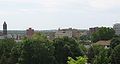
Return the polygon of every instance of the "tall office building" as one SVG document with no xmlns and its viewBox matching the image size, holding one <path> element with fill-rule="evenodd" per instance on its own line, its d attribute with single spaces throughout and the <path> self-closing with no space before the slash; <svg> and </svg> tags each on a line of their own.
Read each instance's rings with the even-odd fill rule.
<svg viewBox="0 0 120 64">
<path fill-rule="evenodd" d="M 3 27 L 3 35 L 7 35 L 7 26 L 6 22 L 4 22 Z"/>
</svg>

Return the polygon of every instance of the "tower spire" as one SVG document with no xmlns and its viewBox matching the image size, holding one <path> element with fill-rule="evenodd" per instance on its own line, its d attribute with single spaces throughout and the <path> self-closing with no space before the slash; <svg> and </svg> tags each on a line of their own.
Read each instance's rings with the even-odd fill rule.
<svg viewBox="0 0 120 64">
<path fill-rule="evenodd" d="M 7 24 L 4 20 L 3 29 L 3 35 L 7 35 Z"/>
</svg>

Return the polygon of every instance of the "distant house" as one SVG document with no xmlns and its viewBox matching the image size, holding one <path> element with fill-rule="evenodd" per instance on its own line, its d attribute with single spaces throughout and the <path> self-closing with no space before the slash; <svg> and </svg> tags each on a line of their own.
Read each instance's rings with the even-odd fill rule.
<svg viewBox="0 0 120 64">
<path fill-rule="evenodd" d="M 106 47 L 104 48 L 109 48 L 110 46 L 111 40 L 105 41 L 106 40 L 103 40 L 99 41 L 91 45 L 100 45 Z"/>
</svg>

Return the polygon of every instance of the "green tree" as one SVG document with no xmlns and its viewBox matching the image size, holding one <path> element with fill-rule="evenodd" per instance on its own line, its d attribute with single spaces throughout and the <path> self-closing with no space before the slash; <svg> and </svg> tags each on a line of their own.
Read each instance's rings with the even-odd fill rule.
<svg viewBox="0 0 120 64">
<path fill-rule="evenodd" d="M 73 58 L 69 57 L 68 58 L 69 61 L 66 62 L 69 64 L 86 64 L 87 62 L 87 57 L 86 56 L 82 57 L 80 56 L 75 58 L 77 58 L 75 61 Z"/>
<path fill-rule="evenodd" d="M 113 50 L 111 56 L 111 62 L 112 60 L 111 64 L 120 64 L 120 44 L 116 46 Z"/>
<path fill-rule="evenodd" d="M 110 48 L 115 49 L 113 48 L 120 44 L 120 37 L 117 37 L 112 39 L 110 44 Z"/>
<path fill-rule="evenodd" d="M 19 64 L 21 52 L 22 52 L 22 43 L 20 42 L 18 43 L 15 44 L 15 45 L 11 50 L 10 58 L 9 59 L 8 64 Z"/>
<path fill-rule="evenodd" d="M 9 61 L 11 61 L 10 64 L 55 64 L 55 59 L 53 55 L 54 51 L 54 48 L 52 42 L 50 42 L 46 37 L 39 33 L 35 35 L 31 38 L 32 39 L 27 38 L 23 40 L 23 41 L 17 44 L 12 50 L 11 55 L 11 59 L 14 59 Z"/>
<path fill-rule="evenodd" d="M 49 45 L 48 46 L 47 42 L 33 41 L 27 41 L 23 43 L 22 48 L 22 49 L 20 57 L 21 60 L 20 61 L 21 64 L 54 64 L 50 62 L 54 61 L 51 59 L 55 58 L 51 55 L 53 55 L 53 53 L 51 53 L 51 49 Z"/>
<path fill-rule="evenodd" d="M 92 34 L 91 39 L 93 42 L 96 42 L 100 40 L 108 40 L 112 39 L 115 34 L 115 32 L 113 28 L 110 28 L 102 27 L 98 29 L 98 31 Z"/>
<path fill-rule="evenodd" d="M 110 62 L 110 56 L 108 54 L 108 49 L 101 49 L 101 50 L 99 54 L 95 56 L 94 63 L 92 64 L 109 64 Z"/>
<path fill-rule="evenodd" d="M 83 44 L 80 44 L 79 47 L 82 53 L 86 55 L 88 51 L 88 47 L 87 49 Z"/>
<path fill-rule="evenodd" d="M 90 36 L 86 35 L 82 35 L 82 37 L 81 35 L 79 39 L 84 41 L 89 40 L 90 40 Z"/>
<path fill-rule="evenodd" d="M 88 50 L 88 54 L 87 55 L 88 59 L 88 63 L 93 63 L 96 56 L 98 56 L 101 51 L 104 50 L 104 47 L 103 47 L 99 45 L 95 45 L 91 46 Z"/>
<path fill-rule="evenodd" d="M 92 34 L 91 39 L 92 42 L 96 42 L 99 41 L 99 37 L 100 39 L 98 32 L 96 32 Z"/>
<path fill-rule="evenodd" d="M 2 39 L 4 40 L 0 40 L 0 64 L 8 64 L 8 63 L 10 56 L 11 50 L 14 46 L 15 45 L 15 41 L 12 39 Z"/>
<path fill-rule="evenodd" d="M 81 35 L 78 41 L 80 44 L 90 44 L 91 43 L 90 36 L 86 35 L 82 35 L 82 37 Z"/>
<path fill-rule="evenodd" d="M 54 55 L 56 59 L 56 60 L 58 63 L 56 64 L 67 64 L 68 57 L 71 57 L 75 59 L 77 57 L 82 55 L 81 51 L 80 51 L 78 43 L 72 38 L 64 37 L 62 38 L 58 38 L 54 40 L 54 44 L 55 50 Z"/>
</svg>

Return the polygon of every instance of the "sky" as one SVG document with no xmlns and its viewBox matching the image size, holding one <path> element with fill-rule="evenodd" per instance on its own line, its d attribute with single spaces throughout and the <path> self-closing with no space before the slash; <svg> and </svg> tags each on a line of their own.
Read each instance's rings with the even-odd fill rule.
<svg viewBox="0 0 120 64">
<path fill-rule="evenodd" d="M 119 23 L 120 21 L 120 0 L 0 0 L 0 29 L 2 29 L 2 25 L 5 20 L 8 25 L 8 29 L 11 30 L 25 30 L 30 27 L 37 30 L 47 30 L 51 29 L 66 28 L 86 29 L 87 29 L 91 27 L 102 26 L 111 27 L 114 25 L 112 24 Z"/>
</svg>

